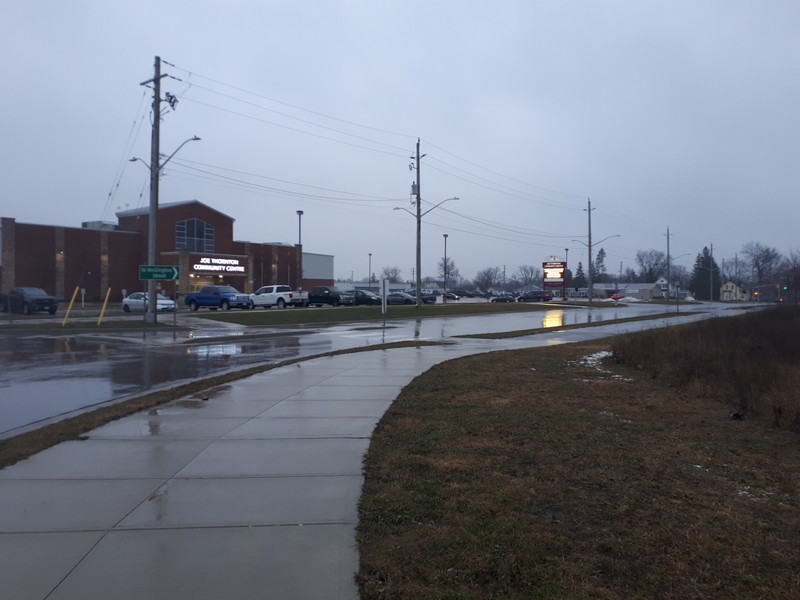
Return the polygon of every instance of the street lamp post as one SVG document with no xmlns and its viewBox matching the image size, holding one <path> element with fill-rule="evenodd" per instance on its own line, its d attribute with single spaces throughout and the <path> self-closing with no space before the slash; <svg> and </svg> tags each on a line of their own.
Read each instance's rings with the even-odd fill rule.
<svg viewBox="0 0 800 600">
<path fill-rule="evenodd" d="M 150 172 L 150 198 L 148 228 L 148 265 L 157 265 L 157 217 L 159 201 L 159 181 L 161 172 L 166 165 L 177 153 L 183 146 L 192 141 L 200 141 L 199 136 L 194 136 L 184 141 L 159 165 L 159 129 L 154 125 L 152 140 L 151 164 L 149 164 L 140 158 L 132 157 L 131 162 L 139 161 L 146 165 Z M 156 280 L 148 280 L 146 322 L 157 323 L 157 311 Z M 154 102 L 155 114 L 158 115 L 158 105 Z M 160 119 L 156 118 L 155 123 Z"/>
<path fill-rule="evenodd" d="M 448 266 L 447 259 L 447 243 L 448 233 L 443 234 L 444 242 L 444 258 L 443 267 L 444 283 L 444 287 L 443 302 L 446 303 L 447 299 L 447 266 Z"/>
<path fill-rule="evenodd" d="M 297 285 L 299 290 L 303 290 L 303 272 L 302 249 L 302 217 L 305 211 L 301 210 L 297 210 L 296 213 L 298 217 L 298 281 Z"/>
<path fill-rule="evenodd" d="M 571 241 L 582 244 L 587 247 L 589 251 L 588 268 L 588 301 L 590 305 L 592 301 L 593 288 L 592 283 L 592 261 L 591 250 L 592 246 L 591 237 L 591 232 L 589 235 L 589 242 L 588 246 L 584 241 L 572 239 Z M 597 245 L 611 238 L 621 237 L 621 234 L 614 234 L 603 239 L 593 244 Z"/>
<path fill-rule="evenodd" d="M 422 305 L 421 286 L 421 226 L 422 218 L 436 208 L 448 201 L 453 200 L 459 200 L 459 197 L 454 197 L 448 198 L 436 204 L 424 212 L 421 212 L 421 199 L 418 193 L 417 198 L 417 209 L 416 214 L 402 207 L 395 207 L 394 210 L 404 210 L 416 218 L 416 271 L 415 275 L 416 297 L 416 305 L 419 309 Z"/>
<path fill-rule="evenodd" d="M 372 278 L 371 270 L 371 266 L 372 252 L 367 255 L 369 256 L 368 271 L 368 289 L 371 293 L 371 276 Z"/>
</svg>

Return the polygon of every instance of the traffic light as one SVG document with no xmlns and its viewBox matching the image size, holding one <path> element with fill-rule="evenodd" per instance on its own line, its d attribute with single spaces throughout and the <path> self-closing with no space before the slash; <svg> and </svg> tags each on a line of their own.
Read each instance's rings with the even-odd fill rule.
<svg viewBox="0 0 800 600">
<path fill-rule="evenodd" d="M 784 284 L 782 289 L 784 290 L 782 291 L 788 291 L 789 288 L 787 284 Z"/>
</svg>

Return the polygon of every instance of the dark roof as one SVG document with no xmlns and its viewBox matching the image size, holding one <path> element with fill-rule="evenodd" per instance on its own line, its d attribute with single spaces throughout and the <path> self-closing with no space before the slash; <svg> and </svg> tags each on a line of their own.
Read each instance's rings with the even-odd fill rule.
<svg viewBox="0 0 800 600">
<path fill-rule="evenodd" d="M 196 204 L 202 206 L 207 209 L 215 212 L 234 222 L 235 219 L 226 214 L 195 199 L 190 200 L 168 203 L 159 203 L 159 211 L 165 209 L 192 204 Z M 138 216 L 149 215 L 150 209 L 148 204 L 148 206 L 122 211 L 115 213 L 118 219 L 120 218 Z"/>
</svg>

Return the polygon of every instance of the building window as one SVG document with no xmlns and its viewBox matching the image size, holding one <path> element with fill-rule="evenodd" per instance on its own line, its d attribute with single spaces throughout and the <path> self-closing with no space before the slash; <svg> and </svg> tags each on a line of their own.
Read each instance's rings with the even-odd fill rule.
<svg viewBox="0 0 800 600">
<path fill-rule="evenodd" d="M 176 250 L 187 250 L 192 252 L 215 253 L 215 230 L 214 226 L 199 219 L 194 218 L 183 221 L 176 222 Z"/>
</svg>

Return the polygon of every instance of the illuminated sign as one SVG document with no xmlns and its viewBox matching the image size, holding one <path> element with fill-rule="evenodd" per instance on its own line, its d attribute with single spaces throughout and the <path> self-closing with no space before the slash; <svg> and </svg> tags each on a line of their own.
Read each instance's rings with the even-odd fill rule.
<svg viewBox="0 0 800 600">
<path fill-rule="evenodd" d="M 192 266 L 193 270 L 197 272 L 212 273 L 245 273 L 245 266 L 241 264 L 239 259 L 231 258 L 201 257 L 197 263 Z"/>
<path fill-rule="evenodd" d="M 551 283 L 562 282 L 564 279 L 564 275 L 567 266 L 565 262 L 553 261 L 549 262 L 544 262 L 542 269 L 544 274 L 543 278 L 545 283 Z"/>
</svg>

